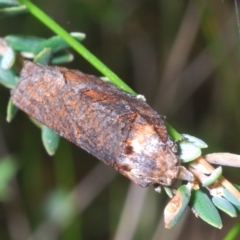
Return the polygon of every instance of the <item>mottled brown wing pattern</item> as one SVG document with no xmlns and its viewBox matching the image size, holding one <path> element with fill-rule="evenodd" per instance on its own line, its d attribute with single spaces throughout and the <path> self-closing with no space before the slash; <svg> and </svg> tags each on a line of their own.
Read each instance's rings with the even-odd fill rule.
<svg viewBox="0 0 240 240">
<path fill-rule="evenodd" d="M 137 184 L 143 187 L 154 184 L 171 185 L 173 181 L 177 178 L 179 171 L 179 160 L 168 145 L 169 137 L 163 120 L 156 112 L 145 103 L 125 92 L 120 90 L 112 84 L 104 81 L 94 76 L 84 74 L 76 70 L 70 70 L 65 68 L 45 66 L 27 61 L 21 73 L 18 86 L 12 90 L 12 101 L 19 108 L 42 123 L 51 128 L 64 137 L 98 158 L 106 164 L 111 166 Z"/>
</svg>

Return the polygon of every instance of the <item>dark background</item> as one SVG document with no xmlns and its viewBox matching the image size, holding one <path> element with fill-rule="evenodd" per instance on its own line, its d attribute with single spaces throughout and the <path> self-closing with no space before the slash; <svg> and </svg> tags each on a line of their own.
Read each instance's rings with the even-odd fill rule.
<svg viewBox="0 0 240 240">
<path fill-rule="evenodd" d="M 186 133 L 199 137 L 208 143 L 209 148 L 203 152 L 230 152 L 239 154 L 240 112 L 239 106 L 240 98 L 240 47 L 235 10 L 233 1 L 206 0 L 187 1 L 183 0 L 52 0 L 36 0 L 35 3 L 69 32 L 77 31 L 86 33 L 87 37 L 83 43 L 90 51 L 98 57 L 138 93 L 144 95 L 151 106 L 161 114 L 167 116 L 167 120 L 181 133 Z M 0 203 L 0 239 L 20 240 L 25 239 L 62 239 L 135 239 L 140 240 L 155 239 L 222 239 L 237 221 L 223 214 L 223 230 L 217 230 L 196 217 L 188 210 L 176 228 L 169 230 L 164 229 L 163 211 L 167 198 L 164 192 L 160 195 L 154 192 L 153 188 L 145 189 L 132 185 L 129 181 L 101 163 L 96 159 L 62 138 L 59 149 L 54 157 L 49 157 L 42 146 L 40 132 L 21 111 L 11 124 L 6 123 L 5 118 L 9 92 L 6 88 L 0 86 L 0 158 L 10 153 L 17 156 L 20 169 L 10 184 L 13 191 L 9 199 Z M 25 34 L 48 38 L 54 34 L 30 14 L 10 17 L 1 17 L 0 22 L 0 37 L 11 34 Z M 65 67 L 78 69 L 84 72 L 100 76 L 102 75 L 81 57 L 72 51 L 76 59 Z M 224 175 L 231 181 L 239 183 L 239 169 L 224 168 Z M 61 199 L 70 194 L 78 194 L 77 208 L 73 202 L 68 202 L 55 209 Z"/>
</svg>

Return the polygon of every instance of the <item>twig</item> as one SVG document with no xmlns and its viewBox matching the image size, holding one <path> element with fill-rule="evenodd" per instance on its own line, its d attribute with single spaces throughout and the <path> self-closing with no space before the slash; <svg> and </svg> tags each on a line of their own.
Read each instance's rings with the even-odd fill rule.
<svg viewBox="0 0 240 240">
<path fill-rule="evenodd" d="M 196 163 L 202 166 L 207 169 L 210 173 L 214 171 L 214 167 L 210 164 L 208 163 L 204 157 L 205 156 L 200 156 L 200 157 L 191 163 L 189 165 L 188 170 L 192 172 L 200 181 L 200 182 L 204 182 L 202 181 L 206 179 L 205 178 L 202 173 L 196 170 L 194 164 L 196 164 Z M 240 192 L 226 179 L 222 176 L 218 179 L 218 184 L 220 184 L 224 187 L 233 195 L 240 201 Z M 211 186 L 217 187 L 214 184 L 210 186 L 211 190 L 212 188 Z"/>
</svg>

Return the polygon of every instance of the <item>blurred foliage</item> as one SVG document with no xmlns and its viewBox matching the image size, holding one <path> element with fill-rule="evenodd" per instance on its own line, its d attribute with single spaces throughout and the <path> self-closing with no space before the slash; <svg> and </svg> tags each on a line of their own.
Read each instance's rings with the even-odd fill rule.
<svg viewBox="0 0 240 240">
<path fill-rule="evenodd" d="M 138 93 L 145 95 L 149 104 L 162 114 L 166 115 L 169 122 L 181 132 L 187 132 L 199 137 L 209 144 L 208 152 L 218 151 L 226 151 L 240 154 L 238 135 L 240 131 L 240 111 L 239 106 L 240 86 L 240 41 L 238 37 L 237 23 L 233 3 L 219 0 L 206 1 L 202 0 L 193 1 L 137 0 L 82 0 L 56 1 L 36 0 L 35 3 L 65 28 L 69 32 L 85 32 L 87 37 L 83 43 Z M 127 179 L 119 175 L 115 176 L 113 170 L 99 164 L 96 159 L 61 138 L 59 149 L 53 159 L 46 154 L 42 146 L 40 133 L 22 113 L 8 125 L 5 120 L 9 92 L 6 88 L 0 87 L 0 159 L 10 152 L 17 155 L 17 166 L 21 166 L 11 183 L 11 193 L 8 197 L 8 201 L 0 204 L 0 239 L 26 239 L 30 238 L 57 239 L 171 239 L 223 239 L 237 220 L 223 215 L 223 229 L 219 231 L 190 215 L 183 218 L 173 231 L 165 230 L 162 216 L 166 195 L 154 193 L 153 189 L 142 189 L 129 183 Z M 28 13 L 12 17 L 1 16 L 0 37 L 12 34 L 32 35 L 47 38 L 52 37 L 53 33 Z M 79 69 L 84 72 L 99 75 L 99 73 L 83 59 L 76 55 L 74 62 L 67 64 L 69 68 Z M 224 169 L 224 175 L 234 182 L 238 182 L 239 169 Z M 64 198 L 74 207 L 75 211 L 64 206 Z M 75 208 L 72 198 L 76 194 L 79 200 Z M 67 216 L 64 223 L 61 216 Z"/>
</svg>

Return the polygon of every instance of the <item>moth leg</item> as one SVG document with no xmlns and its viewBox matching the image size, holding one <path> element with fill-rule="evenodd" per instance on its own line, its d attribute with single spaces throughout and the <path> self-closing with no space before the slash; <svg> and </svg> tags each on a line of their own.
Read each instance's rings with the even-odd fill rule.
<svg viewBox="0 0 240 240">
<path fill-rule="evenodd" d="M 178 150 L 178 148 L 177 141 L 173 140 L 170 136 L 168 136 L 167 143 L 168 146 L 175 155 L 179 154 L 178 153 L 179 148 Z"/>
<path fill-rule="evenodd" d="M 158 184 L 154 184 L 154 190 L 159 193 L 161 193 L 161 186 Z"/>
</svg>

